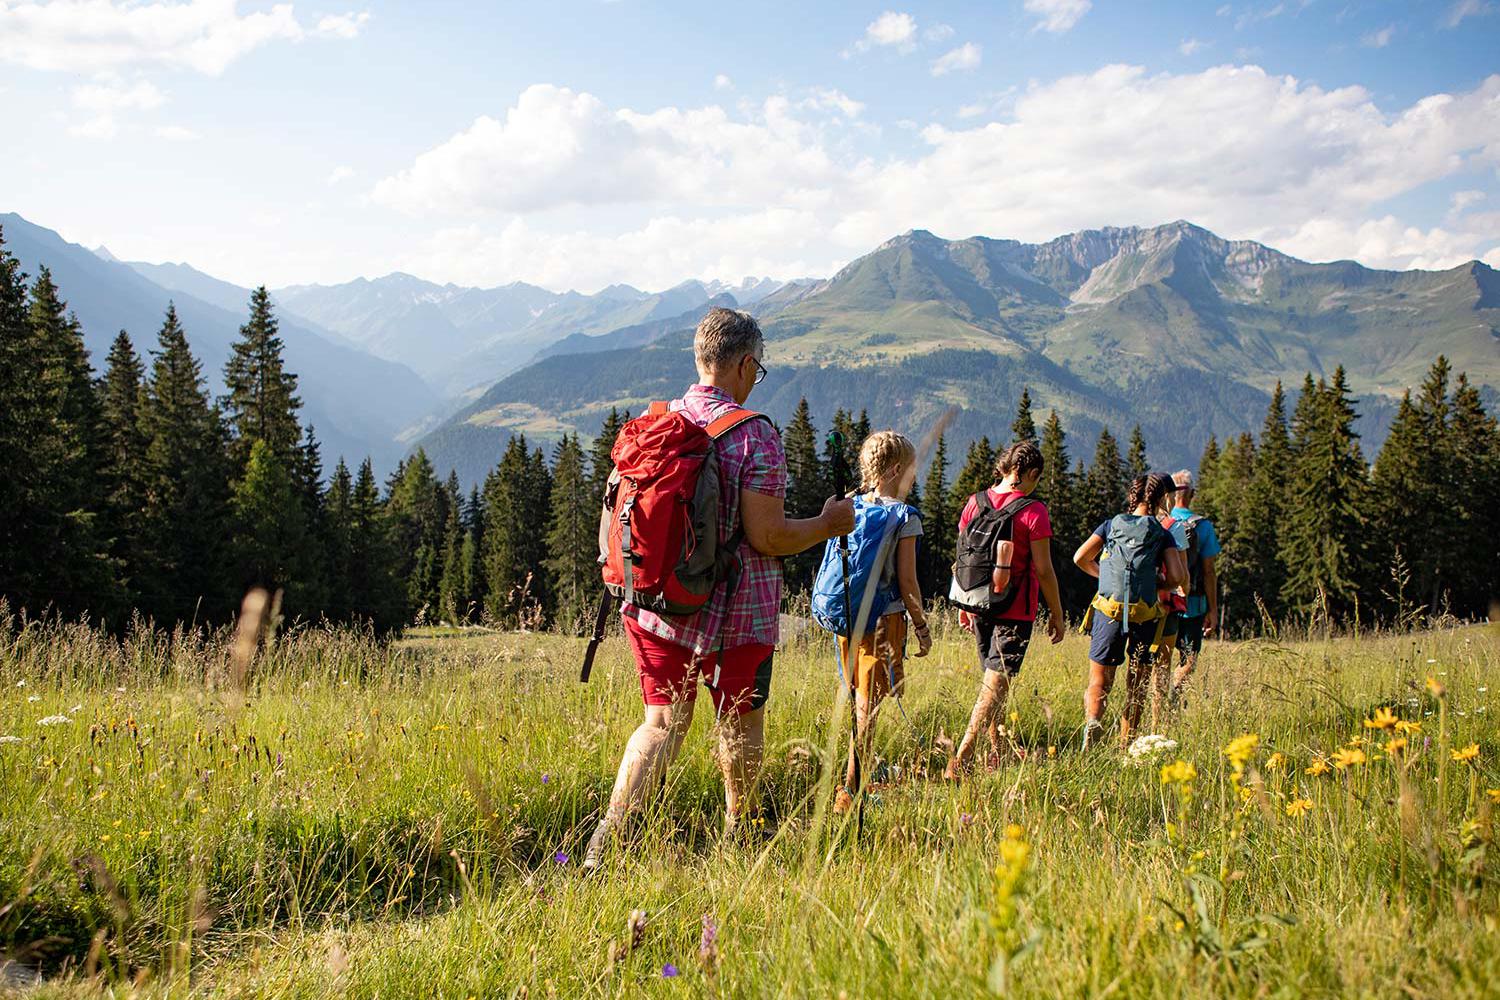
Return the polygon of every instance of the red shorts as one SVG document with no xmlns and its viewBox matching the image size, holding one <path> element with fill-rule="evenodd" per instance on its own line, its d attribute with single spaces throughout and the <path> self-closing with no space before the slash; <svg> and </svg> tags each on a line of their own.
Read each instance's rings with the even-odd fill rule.
<svg viewBox="0 0 1500 1000">
<path fill-rule="evenodd" d="M 762 707 L 768 699 L 775 646 L 767 644 L 744 645 L 723 650 L 722 665 L 717 650 L 698 659 L 691 649 L 671 642 L 640 627 L 633 619 L 626 617 L 622 621 L 637 665 L 644 703 L 648 705 L 668 705 L 695 700 L 700 677 L 709 688 L 717 712 L 743 714 Z"/>
</svg>

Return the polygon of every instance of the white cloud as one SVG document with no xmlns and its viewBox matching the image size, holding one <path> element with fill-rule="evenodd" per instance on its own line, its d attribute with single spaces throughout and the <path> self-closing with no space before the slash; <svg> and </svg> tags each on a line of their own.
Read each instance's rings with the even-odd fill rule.
<svg viewBox="0 0 1500 1000">
<path fill-rule="evenodd" d="M 1452 195 L 1450 201 L 1450 212 L 1454 215 L 1461 214 L 1470 207 L 1486 199 L 1487 195 L 1484 191 L 1476 190 L 1461 190 Z"/>
<path fill-rule="evenodd" d="M 158 126 L 153 132 L 157 137 L 165 140 L 177 142 L 193 141 L 199 138 L 199 134 L 195 131 L 186 127 L 177 125 Z"/>
<path fill-rule="evenodd" d="M 322 36 L 347 40 L 356 38 L 371 17 L 368 11 L 352 12 L 336 15 L 324 15 L 318 22 L 314 30 L 315 33 Z"/>
<path fill-rule="evenodd" d="M 720 73 L 714 77 L 713 85 L 716 90 L 728 90 L 733 88 L 733 83 L 730 77 L 726 74 Z"/>
<path fill-rule="evenodd" d="M 1474 16 L 1482 16 L 1494 12 L 1495 6 L 1487 0 L 1458 0 L 1452 6 L 1443 20 L 1443 24 L 1448 28 L 1455 28 L 1465 19 Z"/>
<path fill-rule="evenodd" d="M 857 51 L 867 51 L 872 48 L 894 46 L 904 53 L 914 49 L 917 32 L 917 24 L 912 15 L 903 12 L 885 11 L 867 26 L 864 36 L 854 44 Z"/>
<path fill-rule="evenodd" d="M 943 76 L 955 71 L 972 70 L 980 65 L 982 56 L 981 47 L 974 43 L 968 42 L 946 53 L 933 62 L 930 71 L 933 76 Z"/>
<path fill-rule="evenodd" d="M 1179 52 L 1185 56 L 1190 56 L 1206 47 L 1208 43 L 1206 43 L 1196 38 L 1189 38 L 1183 40 L 1178 47 Z"/>
<path fill-rule="evenodd" d="M 866 105 L 851 98 L 840 90 L 829 88 L 815 88 L 811 96 L 799 103 L 798 108 L 805 110 L 829 110 L 836 111 L 848 119 L 857 118 L 863 111 Z"/>
<path fill-rule="evenodd" d="M 353 177 L 355 173 L 353 169 L 346 165 L 339 165 L 332 170 L 326 179 L 326 184 L 330 186 L 337 185 Z"/>
<path fill-rule="evenodd" d="M 307 34 L 289 3 L 240 14 L 235 0 L 202 0 L 143 2 L 124 0 L 6 0 L 0 3 L 0 60 L 36 69 L 91 73 L 124 67 L 153 65 L 189 69 L 216 76 L 241 57 L 272 40 L 299 41 Z M 350 38 L 368 15 L 345 14 L 324 17 L 313 33 Z"/>
<path fill-rule="evenodd" d="M 1500 269 L 1500 245 L 1497 245 L 1482 256 L 1480 259 L 1489 266 L 1496 269 Z"/>
<path fill-rule="evenodd" d="M 67 130 L 69 134 L 75 137 L 94 140 L 104 140 L 113 138 L 118 134 L 119 126 L 115 116 L 108 114 L 102 114 L 69 126 Z"/>
<path fill-rule="evenodd" d="M 1025 9 L 1039 19 L 1035 29 L 1055 33 L 1065 33 L 1075 26 L 1090 9 L 1092 5 L 1091 0 L 1025 0 Z"/>
<path fill-rule="evenodd" d="M 940 43 L 953 37 L 956 31 L 951 25 L 940 23 L 928 28 L 923 32 L 923 36 L 926 41 L 934 43 Z"/>
<path fill-rule="evenodd" d="M 1188 74 L 1150 74 L 1136 66 L 1112 66 L 1036 85 L 1008 98 L 999 117 L 954 128 L 927 125 L 920 153 L 874 161 L 847 144 L 836 98 L 774 99 L 739 114 L 717 106 L 639 111 L 610 107 L 596 97 L 546 85 L 528 88 L 501 118 L 483 117 L 374 186 L 373 200 L 417 215 L 461 218 L 465 227 L 445 230 L 405 265 L 416 271 L 492 282 L 525 276 L 554 287 L 621 280 L 657 287 L 687 276 L 829 273 L 815 265 L 849 259 L 902 230 L 922 226 L 951 237 L 980 233 L 1035 241 L 1102 224 L 1153 224 L 1184 217 L 1230 237 L 1257 239 L 1313 260 L 1353 256 L 1377 267 L 1449 266 L 1489 250 L 1495 233 L 1471 215 L 1425 231 L 1392 216 L 1386 203 L 1433 182 L 1500 165 L 1500 74 L 1463 93 L 1431 95 L 1403 108 L 1383 110 L 1363 87 L 1325 89 L 1251 66 L 1223 66 Z"/>
<path fill-rule="evenodd" d="M 1390 25 L 1376 31 L 1368 33 L 1361 38 L 1361 44 L 1366 47 L 1377 48 L 1384 48 L 1390 43 L 1394 36 L 1396 29 L 1394 25 Z"/>
<path fill-rule="evenodd" d="M 74 107 L 97 114 L 103 114 L 131 110 L 150 110 L 159 107 L 165 100 L 165 95 L 154 85 L 147 81 L 139 81 L 129 86 L 119 83 L 99 83 L 77 86 L 72 91 L 72 102 Z"/>
</svg>

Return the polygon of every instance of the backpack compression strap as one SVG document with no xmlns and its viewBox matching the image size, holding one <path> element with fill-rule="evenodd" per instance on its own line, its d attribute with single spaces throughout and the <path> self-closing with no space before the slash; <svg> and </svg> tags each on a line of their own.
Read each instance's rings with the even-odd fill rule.
<svg viewBox="0 0 1500 1000">
<path fill-rule="evenodd" d="M 737 408 L 711 421 L 705 428 L 707 434 L 716 441 L 737 427 L 753 419 L 764 417 L 761 413 L 743 408 Z"/>
</svg>

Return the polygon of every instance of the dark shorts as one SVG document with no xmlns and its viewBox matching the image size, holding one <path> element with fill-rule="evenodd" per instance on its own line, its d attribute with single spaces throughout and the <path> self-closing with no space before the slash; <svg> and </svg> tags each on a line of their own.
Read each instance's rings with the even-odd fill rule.
<svg viewBox="0 0 1500 1000">
<path fill-rule="evenodd" d="M 1029 621 L 976 617 L 974 621 L 974 634 L 979 655 L 983 668 L 988 671 L 1002 671 L 1013 677 L 1020 672 L 1023 660 L 1033 633 L 1034 621 Z"/>
<path fill-rule="evenodd" d="M 709 688 L 718 714 L 743 714 L 762 707 L 768 701 L 775 647 L 767 644 L 744 645 L 724 650 L 722 666 L 717 652 L 698 658 L 691 649 L 671 642 L 643 629 L 632 619 L 624 618 L 624 627 L 637 665 L 643 700 L 646 705 L 669 705 L 695 700 L 699 679 Z"/>
<path fill-rule="evenodd" d="M 1150 647 L 1157 637 L 1158 620 L 1154 619 L 1141 623 L 1131 622 L 1128 638 L 1124 633 L 1122 623 L 1096 610 L 1092 617 L 1090 655 L 1090 661 L 1114 668 L 1125 661 L 1127 650 L 1132 658 L 1150 656 Z"/>
<path fill-rule="evenodd" d="M 1181 618 L 1178 629 L 1178 649 L 1185 655 L 1196 655 L 1201 651 L 1204 635 L 1204 627 L 1206 615 L 1199 615 L 1189 618 Z"/>
<path fill-rule="evenodd" d="M 1166 645 L 1172 645 L 1178 634 L 1182 617 L 1180 613 L 1174 611 L 1169 613 L 1164 624 L 1162 634 L 1162 642 Z"/>
</svg>

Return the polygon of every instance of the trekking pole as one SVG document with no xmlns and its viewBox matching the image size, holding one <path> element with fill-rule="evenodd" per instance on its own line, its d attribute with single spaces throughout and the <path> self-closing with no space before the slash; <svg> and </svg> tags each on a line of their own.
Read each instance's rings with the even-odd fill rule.
<svg viewBox="0 0 1500 1000">
<path fill-rule="evenodd" d="M 855 624 L 853 612 L 849 561 L 848 538 L 846 534 L 838 537 L 845 608 L 845 621 L 851 634 L 846 638 L 845 655 L 840 658 L 844 681 L 849 687 L 851 751 L 854 790 L 850 790 L 850 794 L 856 794 L 862 780 L 860 755 L 858 745 L 857 704 L 857 648 L 853 634 Z M 827 444 L 833 456 L 833 473 L 835 496 L 843 498 L 847 490 L 848 471 L 845 455 L 845 439 L 841 432 L 834 430 L 828 434 Z M 863 798 L 861 795 L 857 808 L 857 829 L 862 829 Z"/>
</svg>

